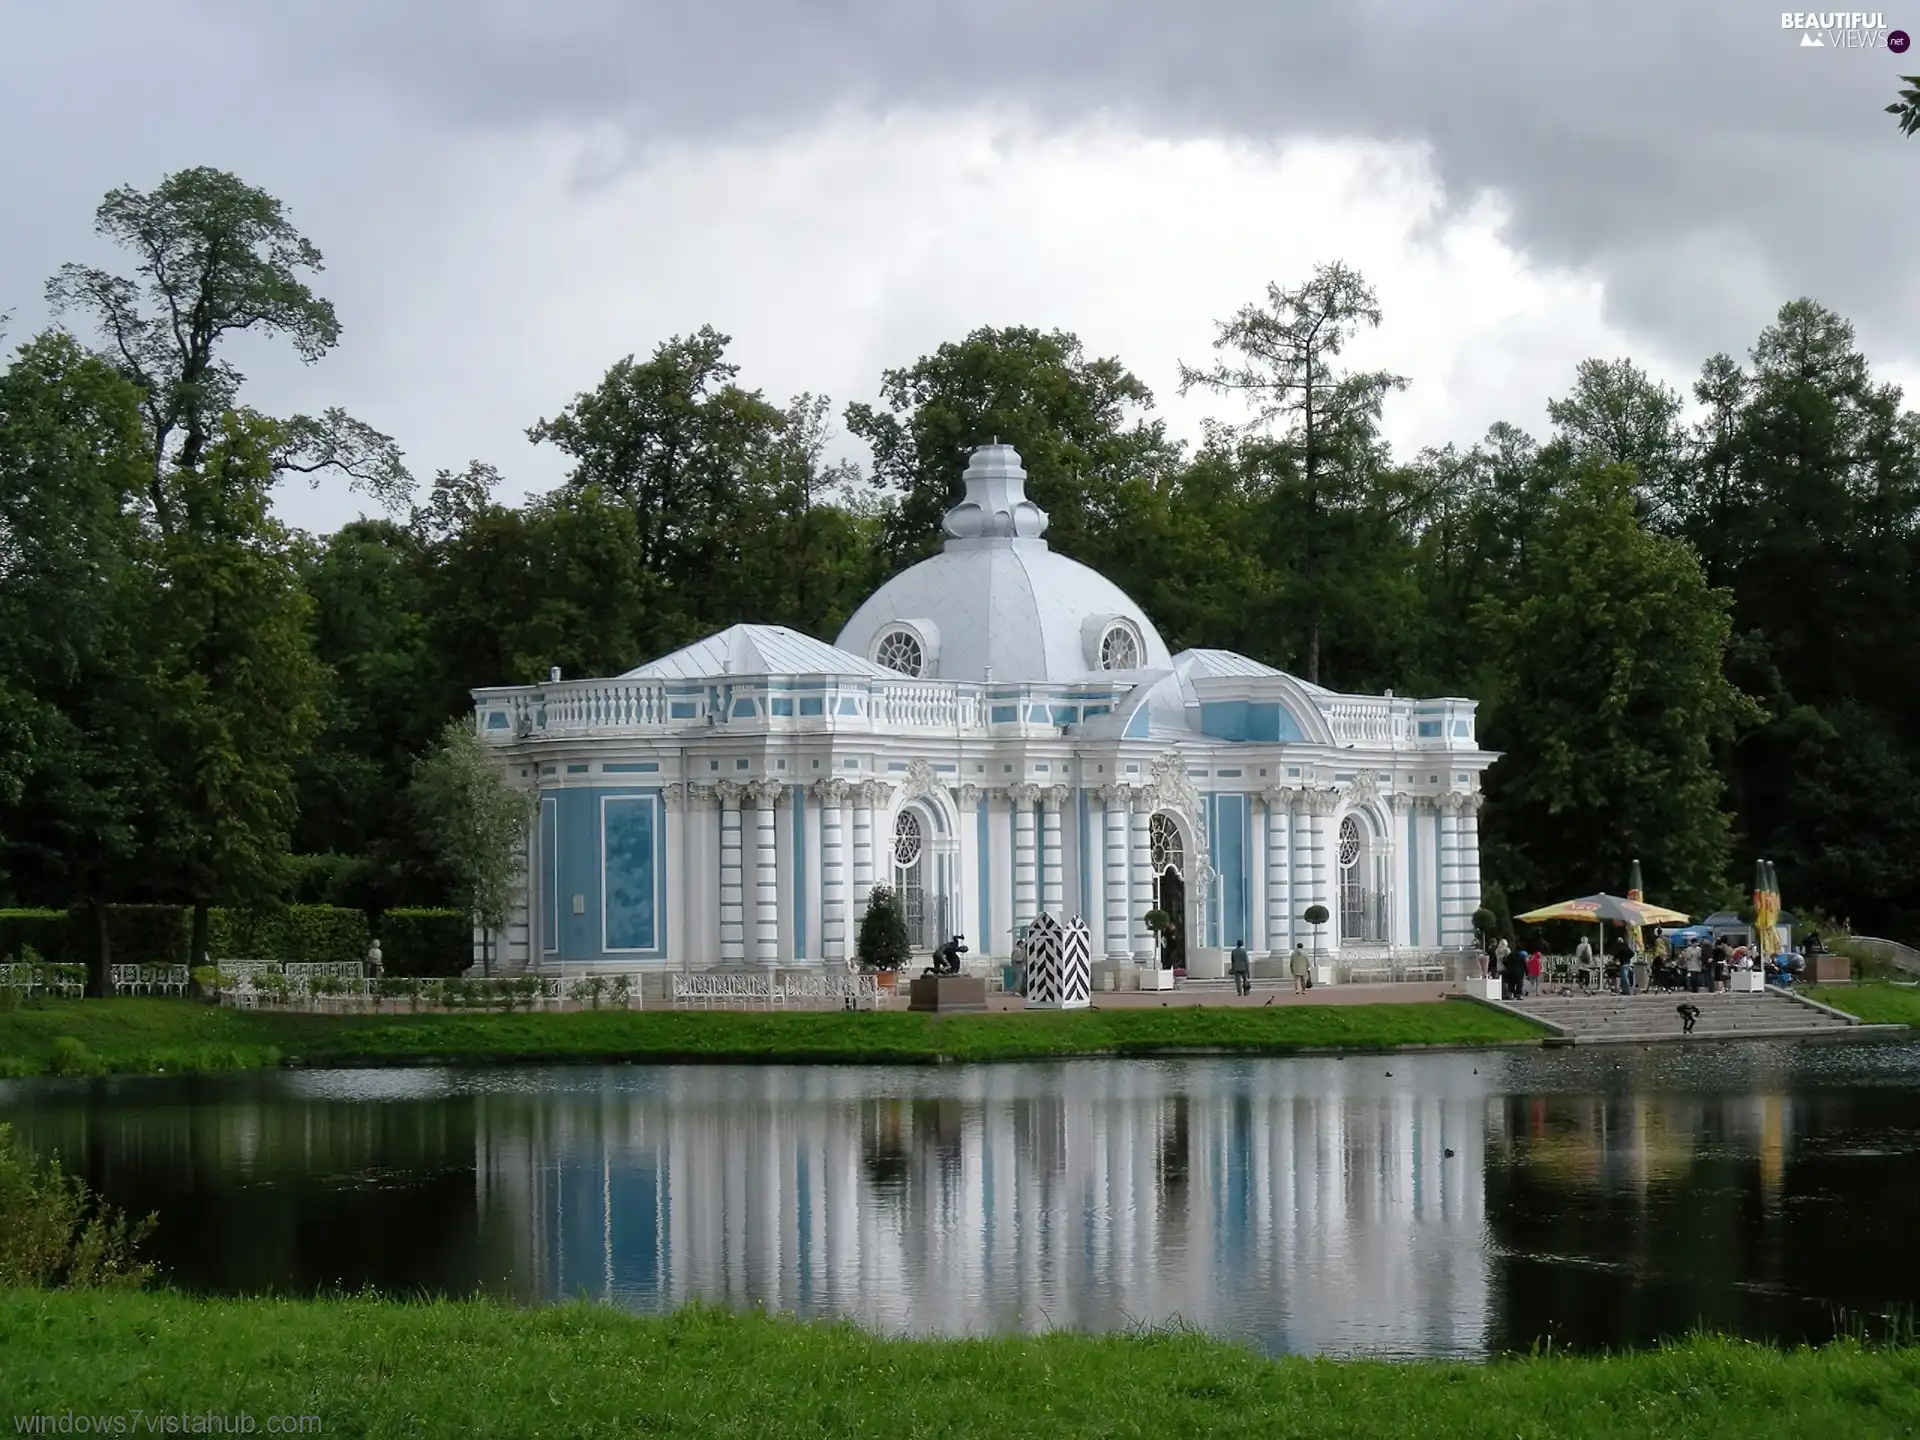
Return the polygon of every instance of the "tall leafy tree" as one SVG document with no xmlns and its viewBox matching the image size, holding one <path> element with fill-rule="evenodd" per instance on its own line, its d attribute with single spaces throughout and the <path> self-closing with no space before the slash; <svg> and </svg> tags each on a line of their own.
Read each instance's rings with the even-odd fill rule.
<svg viewBox="0 0 1920 1440">
<path fill-rule="evenodd" d="M 894 504 L 887 537 L 888 560 L 896 568 L 932 553 L 941 542 L 941 518 L 958 497 L 967 455 L 973 447 L 997 440 L 1017 447 L 1028 475 L 1027 494 L 1050 515 L 1049 544 L 1099 568 L 1120 544 L 1145 488 L 1166 481 L 1177 465 L 1181 452 L 1152 413 L 1152 392 L 1115 357 L 1088 358 L 1080 339 L 1063 331 L 982 327 L 881 378 L 881 406 L 850 404 L 846 425 L 873 449 L 873 480 Z"/>
<path fill-rule="evenodd" d="M 85 902 L 92 910 L 97 938 L 105 936 L 105 902 L 130 881 L 152 745 L 145 729 L 152 710 L 140 640 L 147 630 L 152 593 L 130 504 L 146 478 L 138 391 L 66 337 L 52 333 L 25 346 L 0 377 L 0 889 L 43 903 Z M 92 980 L 96 994 L 104 988 L 107 953 L 100 947 Z"/>
<path fill-rule="evenodd" d="M 1715 904 L 1727 893 L 1731 834 L 1715 747 L 1761 716 L 1756 704 L 1726 680 L 1723 655 L 1730 631 L 1728 596 L 1711 589 L 1686 544 L 1648 531 L 1636 518 L 1632 471 L 1584 463 L 1559 482 L 1538 508 L 1526 552 L 1503 585 L 1475 605 L 1475 632 L 1485 652 L 1482 738 L 1505 758 L 1488 773 L 1487 866 L 1507 887 L 1544 898 L 1595 889 L 1640 857 L 1653 884 L 1691 906 Z"/>
<path fill-rule="evenodd" d="M 180 893 L 194 905 L 193 955 L 205 954 L 207 906 L 273 904 L 282 892 L 296 809 L 296 769 L 320 726 L 316 700 L 326 674 L 311 654 L 308 630 L 310 601 L 299 582 L 293 538 L 269 513 L 274 448 L 283 440 L 278 426 L 257 416 L 229 412 L 214 432 L 197 470 L 178 473 L 171 485 L 181 523 L 162 540 L 159 562 L 162 578 L 151 627 L 161 646 L 155 762 L 165 780 L 164 801 L 156 817 L 154 843 Z"/>
<path fill-rule="evenodd" d="M 1317 683 L 1320 678 L 1323 628 L 1331 593 L 1323 571 L 1332 542 L 1327 532 L 1333 512 L 1352 508 L 1381 468 L 1377 429 L 1385 396 L 1406 386 L 1405 378 L 1388 373 L 1343 371 L 1337 361 L 1359 330 L 1377 328 L 1383 318 L 1375 295 L 1358 272 L 1336 261 L 1317 267 L 1306 283 L 1290 289 L 1269 283 L 1265 304 L 1249 304 L 1218 326 L 1214 348 L 1225 357 L 1206 369 L 1180 366 L 1182 394 L 1196 387 L 1243 397 L 1252 413 L 1244 428 L 1264 432 L 1279 424 L 1283 441 L 1297 455 L 1305 617 L 1304 640 L 1306 678 Z"/>
<path fill-rule="evenodd" d="M 134 276 L 68 263 L 47 284 L 47 297 L 56 310 L 86 313 L 100 329 L 107 355 L 142 391 L 151 447 L 148 495 L 154 520 L 165 532 L 177 528 L 182 501 L 171 490 L 172 477 L 196 474 L 226 412 L 235 407 L 245 377 L 222 352 L 227 342 L 244 333 L 286 339 L 305 362 L 317 361 L 338 342 L 340 326 L 332 305 L 311 290 L 302 275 L 322 269 L 321 252 L 288 221 L 282 202 L 226 172 L 202 166 L 168 175 L 151 192 L 122 187 L 109 192 L 96 213 L 96 231 L 132 253 Z M 271 461 L 278 473 L 338 470 L 383 503 L 402 503 L 413 485 L 392 439 L 333 407 L 318 416 L 295 416 L 279 428 Z"/>
<path fill-rule="evenodd" d="M 453 893 L 487 936 L 483 964 L 491 972 L 494 934 L 508 925 L 516 883 L 522 873 L 536 793 L 511 786 L 469 719 L 448 721 L 435 748 L 418 763 L 408 797 L 425 839 L 439 856 Z"/>
</svg>

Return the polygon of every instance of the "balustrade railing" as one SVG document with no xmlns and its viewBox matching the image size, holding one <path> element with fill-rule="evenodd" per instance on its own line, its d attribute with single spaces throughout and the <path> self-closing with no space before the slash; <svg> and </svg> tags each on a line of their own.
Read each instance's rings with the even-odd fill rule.
<svg viewBox="0 0 1920 1440">
<path fill-rule="evenodd" d="M 1389 703 L 1361 700 L 1336 700 L 1325 706 L 1324 711 L 1336 743 L 1390 743 L 1394 740 L 1392 707 Z"/>
</svg>

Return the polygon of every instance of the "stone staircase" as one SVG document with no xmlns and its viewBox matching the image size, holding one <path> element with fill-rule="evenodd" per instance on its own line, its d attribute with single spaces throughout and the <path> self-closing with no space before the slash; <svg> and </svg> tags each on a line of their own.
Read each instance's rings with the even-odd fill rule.
<svg viewBox="0 0 1920 1440">
<path fill-rule="evenodd" d="M 1781 1037 L 1858 1038 L 1901 1030 L 1905 1027 L 1869 1026 L 1823 1005 L 1772 988 L 1755 994 L 1657 992 L 1627 996 L 1614 994 L 1547 996 L 1501 1003 L 1501 1007 L 1545 1024 L 1572 1043 L 1646 1043 L 1655 1041 L 1752 1039 Z M 1689 1000 L 1701 1011 L 1692 1036 L 1684 1036 L 1678 1005 Z"/>
</svg>

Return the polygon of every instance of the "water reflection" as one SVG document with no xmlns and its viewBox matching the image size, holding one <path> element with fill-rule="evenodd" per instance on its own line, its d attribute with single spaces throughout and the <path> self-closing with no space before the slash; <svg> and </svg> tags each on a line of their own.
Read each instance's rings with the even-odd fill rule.
<svg viewBox="0 0 1920 1440">
<path fill-rule="evenodd" d="M 985 1333 L 1051 1327 L 1104 1328 L 1173 1320 L 1252 1335 L 1271 1348 L 1475 1352 L 1487 1323 L 1481 1152 L 1485 1103 L 1478 1095 L 1371 1093 L 1349 1087 L 1349 1066 L 1328 1062 L 1272 1071 L 1103 1065 L 971 1072 L 940 1095 L 879 1096 L 869 1075 L 815 1071 L 744 1072 L 716 1088 L 713 1072 L 671 1071 L 654 1086 L 601 1094 L 593 1103 L 555 1105 L 550 1096 L 488 1095 L 480 1099 L 483 1211 L 512 1213 L 525 1244 L 518 1269 L 527 1296 L 590 1294 L 648 1310 L 698 1296 L 853 1318 L 895 1332 Z"/>
<path fill-rule="evenodd" d="M 1920 1239 L 1903 1217 L 1920 1178 L 1920 1048 L 1702 1049 L 1698 1051 L 1245 1062 L 1099 1063 L 914 1071 L 754 1068 L 376 1072 L 0 1086 L 0 1111 L 35 1148 L 60 1151 L 118 1204 L 162 1214 L 156 1257 L 175 1284 L 221 1292 L 342 1288 L 493 1293 L 529 1301 L 586 1295 L 649 1312 L 700 1299 L 851 1318 L 893 1332 L 979 1333 L 1182 1321 L 1280 1350 L 1465 1355 L 1529 1346 L 1538 1336 L 1589 1347 L 1641 1344 L 1701 1323 L 1786 1340 L 1825 1338 L 1839 1309 L 1870 1311 L 1911 1299 Z"/>
</svg>

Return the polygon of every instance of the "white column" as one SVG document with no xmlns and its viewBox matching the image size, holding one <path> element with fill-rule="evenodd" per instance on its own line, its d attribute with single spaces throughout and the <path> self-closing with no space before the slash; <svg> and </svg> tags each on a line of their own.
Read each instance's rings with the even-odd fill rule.
<svg viewBox="0 0 1920 1440">
<path fill-rule="evenodd" d="M 1105 914 L 1105 950 L 1110 959 L 1129 959 L 1128 870 L 1127 860 L 1129 791 L 1123 786 L 1108 785 L 1100 791 L 1104 810 Z"/>
<path fill-rule="evenodd" d="M 818 792 L 810 787 L 802 792 L 803 818 L 799 831 L 804 861 L 795 889 L 805 898 L 804 919 L 796 958 L 812 962 L 824 962 L 825 908 L 823 902 L 823 818 Z"/>
<path fill-rule="evenodd" d="M 959 889 L 958 902 L 953 918 L 955 932 L 968 937 L 974 958 L 983 960 L 992 953 L 992 937 L 980 933 L 981 897 L 987 882 L 986 857 L 980 844 L 979 813 L 986 799 L 979 785 L 969 782 L 959 785 L 956 794 L 958 821 L 958 849 L 954 858 Z"/>
<path fill-rule="evenodd" d="M 1459 823 L 1462 797 L 1456 792 L 1447 792 L 1439 797 L 1440 815 L 1440 848 L 1438 858 L 1440 886 L 1439 942 L 1442 948 L 1464 948 L 1468 943 L 1461 920 L 1460 904 L 1463 890 L 1459 859 Z"/>
<path fill-rule="evenodd" d="M 723 963 L 738 965 L 744 961 L 746 954 L 745 936 L 741 802 L 746 788 L 734 782 L 722 782 L 715 787 L 720 804 L 719 852 L 720 856 L 720 952 Z"/>
<path fill-rule="evenodd" d="M 1131 798 L 1129 858 L 1130 892 L 1129 923 L 1135 957 L 1140 963 L 1152 963 L 1155 955 L 1153 938 L 1145 923 L 1145 914 L 1154 907 L 1154 891 L 1151 865 L 1150 818 L 1155 807 L 1154 797 L 1144 791 L 1136 791 Z"/>
<path fill-rule="evenodd" d="M 1460 912 L 1464 919 L 1464 928 L 1471 933 L 1473 913 L 1480 908 L 1482 895 L 1479 856 L 1478 815 L 1484 797 L 1477 791 L 1464 796 L 1460 819 L 1458 843 L 1462 894 Z"/>
<path fill-rule="evenodd" d="M 1294 946 L 1304 945 L 1311 949 L 1314 944 L 1314 929 L 1301 918 L 1305 910 L 1313 903 L 1312 850 L 1312 818 L 1307 806 L 1307 798 L 1304 794 L 1296 798 L 1292 816 L 1291 871 L 1292 880 L 1289 893 L 1289 910 Z"/>
<path fill-rule="evenodd" d="M 1335 792 L 1326 791 L 1313 794 L 1310 801 L 1311 837 L 1310 871 L 1312 876 L 1312 902 L 1327 909 L 1330 919 L 1321 932 L 1322 945 L 1329 950 L 1339 947 L 1338 918 L 1332 903 L 1333 889 L 1328 834 L 1328 821 L 1338 800 Z"/>
<path fill-rule="evenodd" d="M 1062 811 L 1071 793 L 1065 786 L 1054 786 L 1046 789 L 1042 797 L 1042 904 L 1047 913 L 1064 923 L 1066 917 L 1062 825 Z"/>
<path fill-rule="evenodd" d="M 779 956 L 778 895 L 779 868 L 777 858 L 776 806 L 781 787 L 774 781 L 761 781 L 753 786 L 751 796 L 754 819 L 754 934 L 753 957 L 758 963 L 769 966 L 777 964 Z"/>
<path fill-rule="evenodd" d="M 719 925 L 718 828 L 717 797 L 712 784 L 689 785 L 688 868 L 689 890 L 689 932 L 692 942 L 692 960 L 703 969 L 717 964 L 720 956 Z"/>
<path fill-rule="evenodd" d="M 994 930 L 993 942 L 997 953 L 1010 954 L 1014 929 L 1013 918 L 1014 910 L 1009 812 L 1004 807 L 1009 803 L 1003 789 L 988 790 L 986 802 L 989 812 L 989 836 L 987 850 L 981 862 L 986 871 L 981 882 L 990 887 L 992 923 Z"/>
<path fill-rule="evenodd" d="M 1016 784 L 1006 788 L 1014 810 L 1015 844 L 1014 867 L 1014 916 L 1016 929 L 1024 927 L 1034 919 L 1037 912 L 1035 821 L 1034 807 L 1039 797 L 1039 787 L 1029 784 Z"/>
<path fill-rule="evenodd" d="M 1290 825 L 1294 793 L 1282 787 L 1267 791 L 1266 862 L 1267 871 L 1266 904 L 1268 953 L 1283 959 L 1292 949 L 1294 907 L 1292 903 Z"/>
<path fill-rule="evenodd" d="M 670 783 L 662 788 L 663 831 L 658 852 L 665 871 L 663 891 L 667 905 L 665 951 L 670 964 L 684 965 L 688 950 L 688 863 L 692 856 L 687 840 L 686 786 Z M 531 932 L 535 964 L 539 962 L 537 910 L 531 910 L 533 925 Z M 529 874 L 538 874 L 537 863 Z"/>
<path fill-rule="evenodd" d="M 874 885 L 873 816 L 874 791 L 871 782 L 859 782 L 853 786 L 853 893 L 851 897 L 851 927 L 857 939 L 857 928 L 866 911 L 867 900 Z"/>
<path fill-rule="evenodd" d="M 821 927 L 824 957 L 828 963 L 845 962 L 848 950 L 847 903 L 848 899 L 844 863 L 843 820 L 848 788 L 844 779 L 828 779 L 817 782 L 815 788 L 821 799 Z"/>
</svg>

